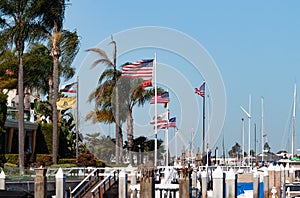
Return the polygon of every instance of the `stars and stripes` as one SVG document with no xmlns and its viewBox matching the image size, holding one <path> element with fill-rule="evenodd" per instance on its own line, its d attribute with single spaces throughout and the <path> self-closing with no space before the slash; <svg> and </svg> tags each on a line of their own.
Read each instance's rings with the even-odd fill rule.
<svg viewBox="0 0 300 198">
<path fill-rule="evenodd" d="M 195 93 L 203 97 L 205 96 L 205 82 L 200 86 L 199 90 L 198 88 L 195 88 Z"/>
<path fill-rule="evenodd" d="M 168 112 L 164 112 L 166 113 L 163 113 L 157 116 L 158 117 L 156 118 L 157 117 L 155 116 L 153 117 L 153 121 L 150 122 L 150 124 L 155 124 L 155 119 L 156 119 L 158 124 L 166 124 L 168 121 L 168 117 L 169 113 Z"/>
<path fill-rule="evenodd" d="M 176 128 L 176 117 L 172 117 L 171 119 L 170 117 L 168 124 L 168 128 Z M 163 123 L 165 124 L 160 124 L 158 125 L 158 129 L 166 129 L 167 123 Z"/>
<path fill-rule="evenodd" d="M 169 102 L 169 93 L 167 92 L 163 92 L 165 93 L 159 94 L 157 96 L 157 104 L 165 104 Z M 151 99 L 150 104 L 155 104 L 155 97 L 154 95 Z"/>
<path fill-rule="evenodd" d="M 60 92 L 61 92 L 76 93 L 77 91 L 76 92 L 77 88 L 77 82 L 72 82 L 74 83 L 67 84 L 62 86 L 60 90 Z"/>
<path fill-rule="evenodd" d="M 122 71 L 122 77 L 127 78 L 148 78 L 152 79 L 153 69 L 153 63 L 154 59 L 149 59 L 147 60 L 140 60 L 134 63 L 133 63 L 123 66 Z"/>
</svg>

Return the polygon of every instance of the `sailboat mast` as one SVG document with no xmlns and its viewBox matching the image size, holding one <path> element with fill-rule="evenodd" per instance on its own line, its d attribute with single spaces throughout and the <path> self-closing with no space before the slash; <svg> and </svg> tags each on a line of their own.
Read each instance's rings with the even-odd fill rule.
<svg viewBox="0 0 300 198">
<path fill-rule="evenodd" d="M 293 111 L 293 119 L 292 134 L 292 157 L 294 156 L 295 150 L 295 143 L 294 145 L 295 141 L 295 125 L 296 109 L 296 83 L 294 86 L 294 96 Z"/>
<path fill-rule="evenodd" d="M 262 163 L 264 160 L 264 140 L 263 142 L 264 134 L 264 97 L 261 97 L 261 142 L 262 158 Z"/>
</svg>

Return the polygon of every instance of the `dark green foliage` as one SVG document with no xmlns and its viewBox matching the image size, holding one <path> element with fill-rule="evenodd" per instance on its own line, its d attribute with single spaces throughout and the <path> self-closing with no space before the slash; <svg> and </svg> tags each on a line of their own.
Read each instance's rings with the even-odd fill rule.
<svg viewBox="0 0 300 198">
<path fill-rule="evenodd" d="M 96 166 L 96 160 L 94 155 L 92 154 L 87 150 L 86 151 L 78 156 L 78 161 L 76 165 L 82 167 L 92 166 Z"/>
<path fill-rule="evenodd" d="M 53 164 L 52 159 L 52 155 L 50 154 L 37 154 L 36 157 L 36 162 L 38 166 L 41 166 L 46 167 L 51 166 Z"/>
<path fill-rule="evenodd" d="M 6 160 L 5 155 L 0 155 L 0 166 L 3 167 L 6 162 Z"/>
<path fill-rule="evenodd" d="M 76 164 L 76 159 L 74 158 L 61 158 L 63 159 L 59 159 L 58 164 Z"/>
<path fill-rule="evenodd" d="M 40 153 L 47 154 L 52 153 L 52 124 L 40 124 L 40 125 L 37 132 L 36 150 L 36 153 Z"/>
<path fill-rule="evenodd" d="M 17 154 L 5 154 L 6 163 L 17 164 L 19 163 L 19 158 L 18 160 L 19 155 Z"/>
<path fill-rule="evenodd" d="M 105 162 L 102 161 L 97 159 L 96 162 L 96 167 L 105 167 Z"/>
<path fill-rule="evenodd" d="M 3 132 L 4 130 L 4 125 L 6 120 L 7 108 L 6 104 L 7 102 L 7 95 L 1 92 L 0 93 L 0 132 Z"/>
</svg>

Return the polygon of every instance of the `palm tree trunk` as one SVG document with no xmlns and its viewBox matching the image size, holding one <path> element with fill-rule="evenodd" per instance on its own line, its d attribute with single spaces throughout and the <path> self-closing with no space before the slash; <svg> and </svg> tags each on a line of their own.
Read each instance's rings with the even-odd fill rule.
<svg viewBox="0 0 300 198">
<path fill-rule="evenodd" d="M 119 113 L 119 92 L 117 84 L 117 69 L 115 65 L 114 67 L 114 72 L 115 90 L 116 95 L 115 100 L 115 104 L 116 112 L 115 117 L 116 127 L 116 164 L 119 164 L 120 160 L 120 147 L 122 147 L 122 144 L 120 144 L 120 131 L 119 126 L 120 128 Z M 114 64 L 116 65 L 116 60 L 114 60 Z"/>
<path fill-rule="evenodd" d="M 132 113 L 132 109 L 128 109 L 127 120 L 127 131 L 128 147 L 129 156 L 130 160 L 130 164 L 133 164 L 132 154 L 133 142 L 133 122 Z"/>
<path fill-rule="evenodd" d="M 22 175 L 24 174 L 24 129 L 24 102 L 23 77 L 23 61 L 22 57 L 23 53 L 23 47 L 22 42 L 19 41 L 17 45 L 18 55 L 19 62 L 18 81 L 18 94 L 19 98 L 18 111 L 18 122 L 19 134 L 18 138 L 19 144 L 19 174 Z"/>
<path fill-rule="evenodd" d="M 53 163 L 56 164 L 57 164 L 57 160 L 58 142 L 58 114 L 56 102 L 58 98 L 58 59 L 56 56 L 54 59 L 53 80 L 53 85 L 54 91 L 52 104 L 53 112 Z"/>
<path fill-rule="evenodd" d="M 58 112 L 56 102 L 58 98 L 58 90 L 59 76 L 58 71 L 59 57 L 60 53 L 55 36 L 54 36 L 52 49 L 51 52 L 52 58 L 53 56 L 53 98 L 52 102 L 53 118 L 52 120 L 53 124 L 53 147 L 52 151 L 53 157 L 53 163 L 56 164 L 57 164 L 58 144 Z"/>
</svg>

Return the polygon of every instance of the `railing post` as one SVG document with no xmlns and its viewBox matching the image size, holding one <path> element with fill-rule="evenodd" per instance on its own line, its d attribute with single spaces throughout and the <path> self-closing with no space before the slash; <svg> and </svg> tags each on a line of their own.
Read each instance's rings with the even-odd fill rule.
<svg viewBox="0 0 300 198">
<path fill-rule="evenodd" d="M 234 172 L 233 169 L 230 169 L 226 174 L 226 198 L 234 198 L 238 196 L 236 194 L 237 190 L 237 176 Z"/>
<path fill-rule="evenodd" d="M 6 176 L 3 170 L 1 170 L 0 177 L 0 190 L 5 190 L 5 184 Z"/>
<path fill-rule="evenodd" d="M 119 174 L 119 191 L 118 195 L 119 193 L 119 198 L 127 198 L 127 173 L 126 174 L 125 170 L 122 170 Z"/>
<path fill-rule="evenodd" d="M 213 181 L 213 198 L 223 198 L 224 196 L 224 174 L 221 168 L 218 166 L 214 172 L 212 173 Z"/>
<path fill-rule="evenodd" d="M 55 175 L 56 181 L 56 198 L 65 198 L 65 189 L 66 183 L 65 185 L 66 177 L 61 168 L 59 168 L 57 174 Z"/>
</svg>

